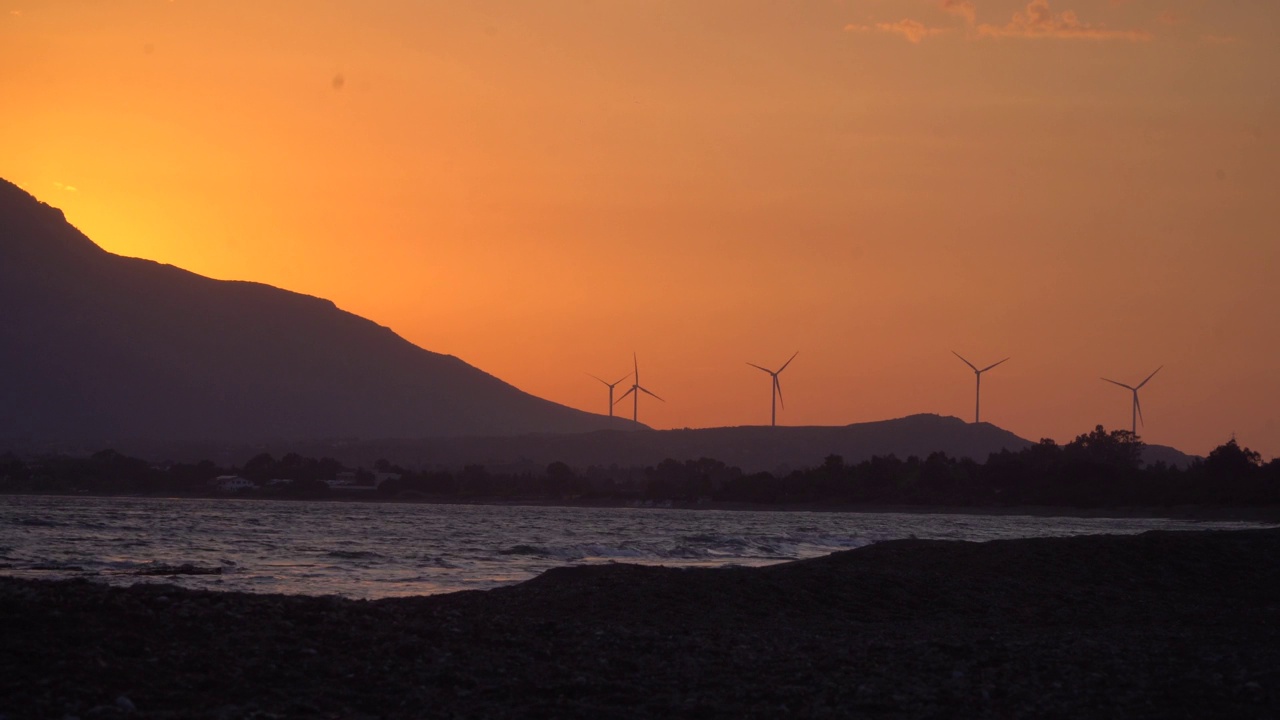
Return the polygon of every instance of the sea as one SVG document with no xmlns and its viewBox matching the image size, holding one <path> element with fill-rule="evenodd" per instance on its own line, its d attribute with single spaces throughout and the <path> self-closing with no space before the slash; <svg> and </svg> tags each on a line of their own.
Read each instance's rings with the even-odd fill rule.
<svg viewBox="0 0 1280 720">
<path fill-rule="evenodd" d="M 908 538 L 980 541 L 1008 538 L 1138 533 L 1158 529 L 1194 530 L 1256 528 L 1264 525 L 1248 522 L 1126 518 L 1090 518 L 989 515 L 721 510 L 285 501 L 280 500 L 40 496 L 0 495 L 0 575 L 28 578 L 83 578 L 107 584 L 166 583 L 194 589 L 335 596 L 370 599 L 488 589 L 524 581 L 556 566 L 614 563 L 636 563 L 677 567 L 759 566 L 819 556 L 893 539 Z"/>
</svg>

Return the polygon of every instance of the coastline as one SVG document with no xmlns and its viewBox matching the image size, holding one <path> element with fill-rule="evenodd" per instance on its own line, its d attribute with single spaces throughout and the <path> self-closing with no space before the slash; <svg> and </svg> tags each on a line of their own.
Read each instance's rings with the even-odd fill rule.
<svg viewBox="0 0 1280 720">
<path fill-rule="evenodd" d="M 1280 525 L 1280 506 L 1127 506 L 1087 508 L 1064 506 L 981 506 L 896 504 L 818 505 L 813 504 L 773 505 L 723 502 L 685 503 L 657 506 L 611 501 L 538 501 L 484 502 L 458 501 L 458 503 L 442 502 L 436 504 L 456 504 L 573 507 L 772 512 L 821 512 L 863 514 L 910 514 L 933 515 L 1010 516 L 1077 518 L 1127 518 L 1241 521 Z"/>
<path fill-rule="evenodd" d="M 883 504 L 828 505 L 812 504 L 758 504 L 720 501 L 659 504 L 609 499 L 501 499 L 432 497 L 428 498 L 391 498 L 362 494 L 334 493 L 317 497 L 294 498 L 267 495 L 213 494 L 186 495 L 170 494 L 73 493 L 34 493 L 8 492 L 0 496 L 184 499 L 245 499 L 279 502 L 345 502 L 379 504 L 401 504 L 634 509 L 838 513 L 1053 517 L 1068 518 L 1128 518 L 1255 522 L 1272 525 L 1280 524 L 1280 505 L 1249 506 L 1239 505 L 1120 506 L 1108 507 L 1040 506 L 1036 505 L 994 506 Z"/>
<path fill-rule="evenodd" d="M 87 582 L 0 579 L 0 617 L 4 617 L 6 653 L 0 654 L 0 712 L 12 716 L 255 718 L 292 717 L 797 717 L 1269 717 L 1280 709 L 1280 530 L 1245 530 L 992 541 L 985 543 L 903 540 L 765 568 L 673 569 L 622 564 L 554 569 L 526 583 L 494 590 L 372 601 L 182 590 L 165 584 L 112 588 Z"/>
</svg>

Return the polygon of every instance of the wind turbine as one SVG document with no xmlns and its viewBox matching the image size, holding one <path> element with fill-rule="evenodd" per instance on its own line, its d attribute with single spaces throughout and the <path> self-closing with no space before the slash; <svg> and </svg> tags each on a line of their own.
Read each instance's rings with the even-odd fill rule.
<svg viewBox="0 0 1280 720">
<path fill-rule="evenodd" d="M 989 366 L 979 369 L 967 360 L 954 351 L 951 351 L 975 372 L 976 380 L 975 409 L 975 425 L 980 421 L 980 391 L 981 377 L 983 373 L 1007 361 L 1008 357 Z"/>
<path fill-rule="evenodd" d="M 613 383 L 609 383 L 601 378 L 592 374 L 588 373 L 587 374 L 608 387 L 609 395 L 609 416 L 613 417 L 614 413 L 613 411 L 614 401 L 613 396 L 615 387 L 628 377 L 630 377 L 630 373 L 621 378 Z"/>
<path fill-rule="evenodd" d="M 643 392 L 661 401 L 665 402 L 663 399 L 639 384 L 638 373 L 638 360 L 633 352 L 633 371 L 632 375 L 634 379 L 633 385 L 614 403 L 620 402 L 629 395 L 633 395 L 633 422 L 638 422 L 638 401 L 639 393 Z"/>
<path fill-rule="evenodd" d="M 748 362 L 747 364 L 769 374 L 772 378 L 771 396 L 772 400 L 771 421 L 771 427 L 776 427 L 776 412 L 778 404 L 782 402 L 782 394 L 779 381 L 778 376 L 790 363 L 798 354 L 798 350 L 783 366 L 776 371 L 772 371 L 756 364 Z"/>
<path fill-rule="evenodd" d="M 1164 367 L 1160 366 L 1135 387 L 1129 385 L 1105 378 L 1100 378 L 1105 381 L 1127 389 L 1131 391 L 1133 396 L 1132 419 L 1132 433 L 1136 436 L 1136 430 L 1138 422 L 1142 417 L 1142 413 L 1138 396 L 1138 391 Z M 1144 419 L 1142 424 L 1146 425 Z"/>
</svg>

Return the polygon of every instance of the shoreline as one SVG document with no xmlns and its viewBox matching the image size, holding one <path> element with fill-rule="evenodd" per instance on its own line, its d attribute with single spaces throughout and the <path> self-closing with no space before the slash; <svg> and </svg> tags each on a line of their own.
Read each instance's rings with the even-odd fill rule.
<svg viewBox="0 0 1280 720">
<path fill-rule="evenodd" d="M 251 500 L 281 502 L 349 502 L 353 503 L 585 508 L 650 510 L 695 510 L 737 512 L 805 512 L 820 513 L 1006 516 L 1077 518 L 1158 519 L 1253 522 L 1271 525 L 1280 524 L 1280 505 L 1248 506 L 1191 505 L 1169 506 L 1124 506 L 1087 508 L 1067 506 L 977 506 L 886 504 L 828 505 L 804 504 L 785 505 L 724 502 L 646 504 L 642 501 L 603 499 L 544 500 L 536 499 L 424 498 L 392 498 L 372 497 L 360 494 L 333 494 L 326 496 L 297 498 L 291 497 L 224 494 L 194 495 L 155 494 L 34 493 L 8 492 L 0 496 L 65 498 L 125 498 L 191 500 Z"/>
<path fill-rule="evenodd" d="M 638 509 L 700 510 L 762 512 L 821 512 L 859 514 L 894 514 L 1045 517 L 1068 518 L 1115 518 L 1243 521 L 1280 525 L 1280 506 L 1237 507 L 1233 506 L 1158 506 L 1081 508 L 1065 506 L 992 506 L 978 507 L 947 505 L 874 504 L 856 505 L 816 505 L 812 504 L 774 505 L 722 502 L 673 504 L 669 506 L 648 506 L 612 501 L 548 501 L 474 502 L 466 501 L 437 503 L 425 501 L 429 504 L 455 504 Z"/>
<path fill-rule="evenodd" d="M 554 569 L 521 584 L 492 590 L 371 601 L 189 590 L 146 584 L 117 589 L 82 581 L 0 579 L 0 614 L 6 619 L 6 653 L 0 655 L 0 712 L 15 717 L 285 718 L 327 716 L 353 718 L 447 716 L 508 718 L 825 717 L 1272 717 L 1280 706 L 1280 529 L 960 542 L 897 540 L 808 560 L 759 568 L 675 569 L 622 564 Z"/>
</svg>

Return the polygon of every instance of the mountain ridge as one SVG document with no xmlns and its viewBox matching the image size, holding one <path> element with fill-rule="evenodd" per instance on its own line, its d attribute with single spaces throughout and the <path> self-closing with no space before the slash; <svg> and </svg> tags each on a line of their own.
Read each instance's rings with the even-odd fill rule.
<svg viewBox="0 0 1280 720">
<path fill-rule="evenodd" d="M 635 429 L 641 425 L 570 408 L 530 395 L 457 358 L 420 348 L 386 327 L 338 308 L 332 301 L 255 282 L 214 280 L 168 264 L 110 254 L 65 220 L 64 213 L 0 179 L 0 402 L 9 410 L 0 415 L 0 437 L 67 443 L 113 443 L 125 440 L 222 441 L 293 440 L 340 436 L 407 437 Z"/>
</svg>

